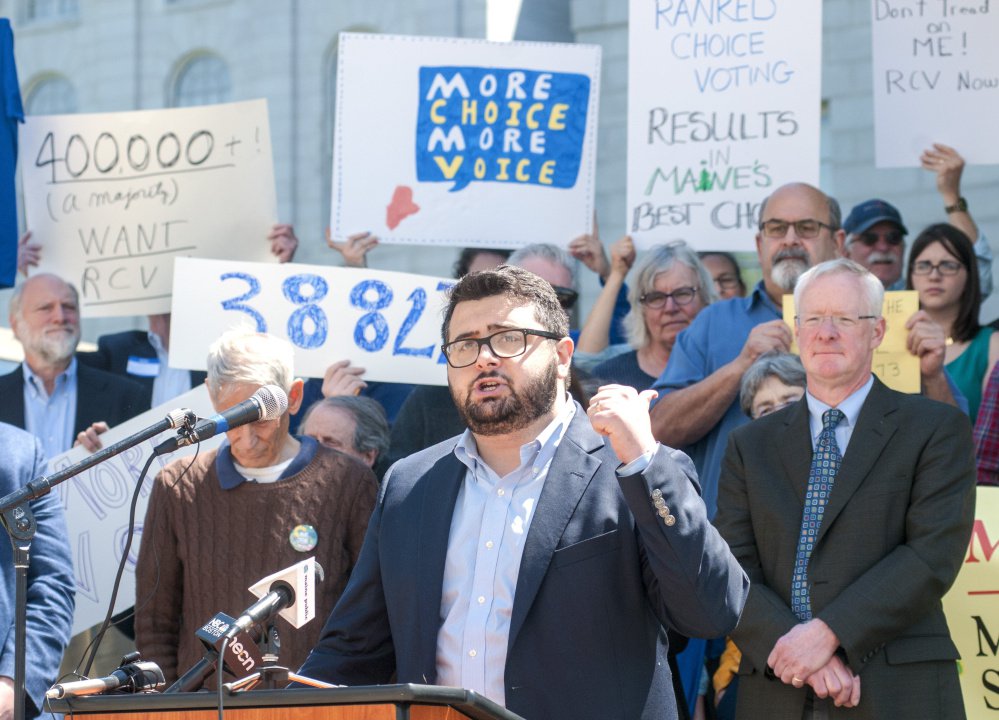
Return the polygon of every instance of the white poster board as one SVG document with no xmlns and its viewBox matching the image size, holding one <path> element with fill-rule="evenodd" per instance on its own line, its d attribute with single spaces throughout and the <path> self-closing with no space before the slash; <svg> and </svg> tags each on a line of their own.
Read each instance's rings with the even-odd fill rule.
<svg viewBox="0 0 999 720">
<path fill-rule="evenodd" d="M 169 358 L 173 367 L 205 370 L 208 347 L 226 330 L 241 326 L 285 338 L 295 346 L 295 374 L 301 377 L 322 377 L 329 365 L 344 358 L 365 369 L 365 380 L 446 385 L 446 362 L 440 350 L 440 330 L 445 302 L 443 290 L 452 285 L 455 280 L 396 272 L 299 264 L 265 264 L 180 258 L 176 259 Z M 190 293 L 184 288 L 198 288 Z"/>
<path fill-rule="evenodd" d="M 628 145 L 626 226 L 640 248 L 680 238 L 699 249 L 743 251 L 752 249 L 760 201 L 778 186 L 794 180 L 818 185 L 821 69 L 821 0 L 767 0 L 763 2 L 714 3 L 630 0 L 629 29 Z"/>
<path fill-rule="evenodd" d="M 872 0 L 872 54 L 876 167 L 919 167 L 920 154 L 936 142 L 955 147 L 968 163 L 999 164 L 999 145 L 995 141 L 995 122 L 999 109 L 999 7 L 987 0 Z"/>
<path fill-rule="evenodd" d="M 576 236 L 592 231 L 600 52 L 599 46 L 547 43 L 497 43 L 480 40 L 341 33 L 339 47 L 330 229 L 335 240 L 362 231 L 370 231 L 386 242 L 509 248 L 536 242 L 567 244 Z"/>
<path fill-rule="evenodd" d="M 28 117 L 19 134 L 27 225 L 43 248 L 39 272 L 52 272 L 73 283 L 80 292 L 81 313 L 88 318 L 169 312 L 174 257 L 191 256 L 266 261 L 272 258 L 266 239 L 277 216 L 273 167 L 266 100 L 153 111 Z"/>
<path fill-rule="evenodd" d="M 134 488 L 142 468 L 157 444 L 175 435 L 176 431 L 170 430 L 105 461 L 57 486 L 66 517 L 76 583 L 76 604 L 73 627 L 73 635 L 104 620 L 114 580 L 127 538 L 129 509 Z M 201 418 L 214 415 L 204 384 L 199 386 L 164 404 L 111 429 L 100 437 L 105 447 L 153 425 L 164 418 L 171 409 L 190 408 Z M 154 477 L 162 467 L 177 458 L 192 455 L 196 449 L 193 445 L 154 460 L 141 490 L 136 510 L 136 531 L 119 589 L 116 612 L 129 607 L 135 602 L 135 569 L 142 527 Z M 76 447 L 50 460 L 48 473 L 53 473 L 84 459 L 90 454 L 81 447 Z M 225 436 L 217 436 L 199 444 L 201 454 L 217 447 Z"/>
</svg>

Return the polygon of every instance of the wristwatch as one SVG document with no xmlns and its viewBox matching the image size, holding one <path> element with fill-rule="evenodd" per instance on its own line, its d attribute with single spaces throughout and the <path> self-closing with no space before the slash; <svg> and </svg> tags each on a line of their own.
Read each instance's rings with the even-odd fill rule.
<svg viewBox="0 0 999 720">
<path fill-rule="evenodd" d="M 953 205 L 945 206 L 945 212 L 949 214 L 956 212 L 968 212 L 968 203 L 964 197 L 959 197 L 957 202 Z"/>
</svg>

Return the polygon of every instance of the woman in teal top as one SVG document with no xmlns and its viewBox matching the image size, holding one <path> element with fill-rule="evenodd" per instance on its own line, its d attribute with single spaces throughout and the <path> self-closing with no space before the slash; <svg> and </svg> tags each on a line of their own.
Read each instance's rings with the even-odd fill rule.
<svg viewBox="0 0 999 720">
<path fill-rule="evenodd" d="M 982 398 L 984 385 L 999 355 L 999 334 L 994 334 L 992 328 L 980 326 L 978 319 L 981 297 L 977 267 L 972 243 L 965 233 L 950 224 L 936 224 L 928 227 L 916 238 L 911 249 L 907 272 L 907 287 L 918 291 L 921 308 L 943 328 L 948 339 L 945 356 L 945 366 L 952 379 L 968 400 L 970 417 L 973 424 Z"/>
</svg>

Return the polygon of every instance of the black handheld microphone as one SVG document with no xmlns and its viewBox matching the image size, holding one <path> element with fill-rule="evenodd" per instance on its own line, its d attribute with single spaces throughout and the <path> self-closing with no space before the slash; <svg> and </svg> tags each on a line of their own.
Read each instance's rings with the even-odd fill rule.
<svg viewBox="0 0 999 720">
<path fill-rule="evenodd" d="M 278 580 L 271 584 L 269 592 L 247 608 L 233 624 L 226 634 L 229 638 L 234 638 L 238 633 L 246 630 L 251 627 L 265 622 L 284 609 L 294 604 L 296 596 L 293 587 L 283 580 Z"/>
<path fill-rule="evenodd" d="M 252 422 L 264 420 L 274 420 L 279 418 L 288 410 L 288 397 L 283 389 L 275 385 L 267 385 L 259 388 L 250 398 L 206 419 L 202 419 L 189 431 L 183 428 L 178 435 L 158 445 L 154 450 L 155 455 L 168 454 L 182 447 L 200 442 L 216 435 Z"/>
<path fill-rule="evenodd" d="M 86 695 L 99 694 L 114 690 L 122 692 L 137 692 L 162 688 L 165 683 L 163 672 L 154 661 L 141 661 L 123 665 L 106 677 L 56 684 L 46 692 L 46 697 L 52 699 L 72 698 Z"/>
</svg>

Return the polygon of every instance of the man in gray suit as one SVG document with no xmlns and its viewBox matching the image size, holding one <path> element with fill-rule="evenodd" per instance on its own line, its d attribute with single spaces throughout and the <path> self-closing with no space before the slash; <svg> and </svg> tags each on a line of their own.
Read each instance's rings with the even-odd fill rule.
<svg viewBox="0 0 999 720">
<path fill-rule="evenodd" d="M 744 613 L 732 637 L 742 652 L 737 718 L 962 718 L 964 714 L 955 661 L 958 657 L 940 602 L 960 568 L 973 522 L 975 467 L 967 416 L 949 405 L 889 390 L 871 374 L 873 353 L 884 337 L 883 286 L 875 276 L 848 259 L 819 264 L 800 278 L 795 290 L 796 332 L 809 388 L 803 401 L 732 432 L 723 465 L 716 524 L 749 575 L 752 585 Z"/>
<path fill-rule="evenodd" d="M 443 327 L 450 390 L 469 430 L 398 462 L 387 474 L 351 581 L 300 673 L 344 684 L 375 684 L 390 681 L 448 685 L 469 688 L 531 719 L 677 718 L 677 709 L 667 662 L 667 627 L 692 636 L 716 636 L 733 628 L 747 593 L 746 577 L 707 518 L 690 458 L 653 440 L 647 408 L 654 393 L 617 385 L 600 388 L 586 413 L 566 394 L 572 348 L 566 317 L 550 284 L 524 269 L 505 266 L 465 277 L 453 288 Z"/>
</svg>

